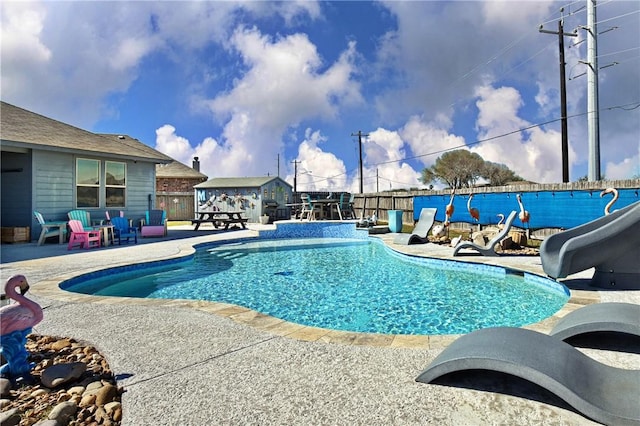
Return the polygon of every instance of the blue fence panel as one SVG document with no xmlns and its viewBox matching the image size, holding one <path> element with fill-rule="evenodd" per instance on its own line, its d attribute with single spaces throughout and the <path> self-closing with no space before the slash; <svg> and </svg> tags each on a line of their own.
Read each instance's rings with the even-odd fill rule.
<svg viewBox="0 0 640 426">
<path fill-rule="evenodd" d="M 603 216 L 605 207 L 612 199 L 612 193 L 600 198 L 600 190 L 589 190 L 577 191 L 549 191 L 527 192 L 520 193 L 524 207 L 530 214 L 530 221 L 528 227 L 532 229 L 547 228 L 572 228 Z M 512 210 L 521 211 L 516 196 L 519 192 L 474 194 L 470 207 L 479 209 L 480 219 L 480 224 L 485 225 L 497 224 L 499 220 L 498 214 L 508 215 Z M 436 220 L 445 221 L 445 209 L 450 200 L 450 194 L 414 196 L 414 220 L 418 220 L 421 209 L 426 207 L 437 208 Z M 478 223 L 472 219 L 467 209 L 468 194 L 455 195 L 453 205 L 455 210 L 450 222 Z M 639 189 L 618 189 L 619 198 L 610 211 L 622 208 L 640 200 L 639 195 Z M 513 226 L 527 227 L 517 218 Z"/>
</svg>

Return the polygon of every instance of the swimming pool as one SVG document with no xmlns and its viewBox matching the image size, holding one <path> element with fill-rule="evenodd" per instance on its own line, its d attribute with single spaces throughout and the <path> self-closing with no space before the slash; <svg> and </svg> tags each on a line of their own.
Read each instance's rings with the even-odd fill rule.
<svg viewBox="0 0 640 426">
<path fill-rule="evenodd" d="M 390 334 L 458 334 L 493 326 L 520 326 L 536 322 L 552 315 L 564 305 L 570 296 L 565 286 L 547 279 L 498 267 L 407 256 L 395 252 L 376 239 L 357 240 L 326 238 L 268 240 L 250 239 L 200 247 L 193 256 L 185 260 L 132 266 L 102 271 L 74 278 L 61 284 L 64 290 L 94 295 L 176 299 L 193 299 L 232 303 L 294 323 L 338 330 Z"/>
</svg>

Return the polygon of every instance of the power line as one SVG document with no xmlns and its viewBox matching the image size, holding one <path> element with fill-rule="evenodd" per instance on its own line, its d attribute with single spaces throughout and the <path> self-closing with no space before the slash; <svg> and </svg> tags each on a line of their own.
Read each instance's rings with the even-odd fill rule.
<svg viewBox="0 0 640 426">
<path fill-rule="evenodd" d="M 375 166 L 394 163 L 411 160 L 455 150 L 458 149 L 476 145 L 498 139 L 535 128 L 560 121 L 563 118 L 556 118 L 551 120 L 530 125 L 513 131 L 468 143 L 430 152 L 423 154 L 392 160 L 370 164 L 371 166 Z M 631 111 L 640 108 L 640 100 L 629 103 L 601 108 L 600 111 L 609 111 L 619 109 L 626 111 Z M 322 182 L 340 177 L 352 173 L 355 169 L 328 177 L 324 177 L 313 175 L 309 175 L 318 179 L 311 182 L 312 183 Z M 571 119 L 589 114 L 590 110 L 566 116 Z"/>
</svg>

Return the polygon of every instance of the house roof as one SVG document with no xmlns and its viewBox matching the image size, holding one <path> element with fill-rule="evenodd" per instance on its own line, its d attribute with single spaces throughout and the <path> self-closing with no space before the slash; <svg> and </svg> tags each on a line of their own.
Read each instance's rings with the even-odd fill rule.
<svg viewBox="0 0 640 426">
<path fill-rule="evenodd" d="M 195 178 L 204 180 L 208 179 L 206 175 L 182 163 L 177 161 L 172 162 L 167 164 L 156 164 L 156 178 Z"/>
<path fill-rule="evenodd" d="M 205 188 L 256 188 L 267 184 L 275 180 L 278 180 L 290 187 L 292 186 L 279 177 L 269 176 L 264 177 L 255 177 L 233 178 L 212 178 L 207 181 L 194 186 L 194 188 L 204 189 Z"/>
<path fill-rule="evenodd" d="M 97 156 L 103 156 L 118 157 L 158 163 L 171 162 L 171 158 L 135 139 L 125 136 L 121 138 L 117 135 L 99 135 L 32 112 L 4 102 L 0 102 L 0 138 L 6 146 L 47 150 L 64 151 L 75 153 L 90 153 Z"/>
</svg>

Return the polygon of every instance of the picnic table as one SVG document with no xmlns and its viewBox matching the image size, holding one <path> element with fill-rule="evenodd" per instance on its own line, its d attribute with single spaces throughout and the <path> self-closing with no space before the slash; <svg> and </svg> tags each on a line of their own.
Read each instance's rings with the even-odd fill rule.
<svg viewBox="0 0 640 426">
<path fill-rule="evenodd" d="M 240 224 L 243 229 L 247 229 L 245 225 L 248 219 L 242 217 L 243 211 L 207 211 L 203 212 L 198 212 L 198 218 L 190 220 L 195 226 L 194 230 L 198 230 L 202 223 L 212 223 L 216 229 L 224 224 L 224 230 L 228 230 L 231 224 Z"/>
</svg>

